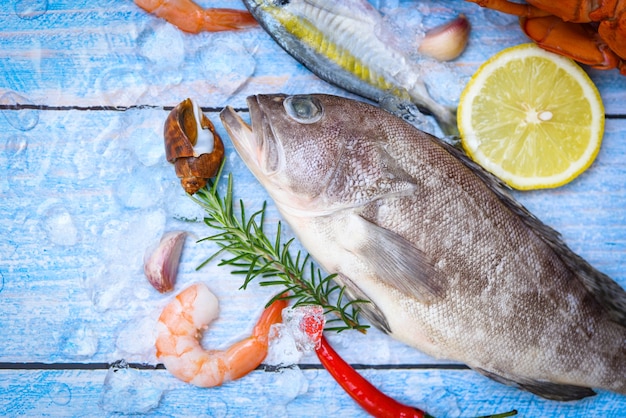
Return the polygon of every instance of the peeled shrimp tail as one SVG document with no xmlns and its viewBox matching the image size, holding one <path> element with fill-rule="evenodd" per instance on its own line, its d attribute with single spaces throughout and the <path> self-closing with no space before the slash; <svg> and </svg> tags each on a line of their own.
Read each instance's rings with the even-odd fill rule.
<svg viewBox="0 0 626 418">
<path fill-rule="evenodd" d="M 282 310 L 287 306 L 287 302 L 283 300 L 277 300 L 264 310 L 257 322 L 254 328 L 251 336 L 231 346 L 226 352 L 231 361 L 229 372 L 229 380 L 235 380 L 247 374 L 260 365 L 267 355 L 269 339 L 269 332 L 272 325 L 282 321 Z"/>
<path fill-rule="evenodd" d="M 268 347 L 268 335 L 271 325 L 281 321 L 281 312 L 287 305 L 286 301 L 278 300 L 265 309 L 254 328 L 252 335 L 234 344 L 225 351 L 213 350 L 205 350 L 200 343 L 202 332 L 218 315 L 218 300 L 203 283 L 196 283 L 181 292 L 165 307 L 160 316 L 157 325 L 156 354 L 167 370 L 181 380 L 202 387 L 212 387 L 244 376 L 259 366 L 266 356 Z"/>
<path fill-rule="evenodd" d="M 135 3 L 146 11 L 166 20 L 183 31 L 191 33 L 198 33 L 202 31 L 207 31 L 211 32 L 244 29 L 253 26 L 257 24 L 256 20 L 246 11 L 242 10 L 210 8 L 204 9 L 191 0 L 135 0 Z"/>
<path fill-rule="evenodd" d="M 267 346 L 268 342 L 270 328 L 273 324 L 282 322 L 282 311 L 287 305 L 287 300 L 276 300 L 267 308 L 263 312 L 252 332 L 252 336 Z"/>
</svg>

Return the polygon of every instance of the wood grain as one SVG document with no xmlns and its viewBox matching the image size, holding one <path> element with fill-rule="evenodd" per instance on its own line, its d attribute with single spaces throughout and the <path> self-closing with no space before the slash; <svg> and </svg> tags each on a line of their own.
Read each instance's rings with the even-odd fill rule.
<svg viewBox="0 0 626 418">
<path fill-rule="evenodd" d="M 202 222 L 202 211 L 182 193 L 172 167 L 165 161 L 161 128 L 170 108 L 187 97 L 195 98 L 227 139 L 216 114 L 223 105 L 244 108 L 246 95 L 272 92 L 301 93 L 311 91 L 352 96 L 319 80 L 280 49 L 260 28 L 236 33 L 186 35 L 144 12 L 129 1 L 34 2 L 35 12 L 28 17 L 23 14 L 23 2 L 13 1 L 0 12 L 0 411 L 5 415 L 101 416 L 117 412 L 115 404 L 99 402 L 110 364 L 122 359 L 132 363 L 131 372 L 147 389 L 139 393 L 135 407 L 150 390 L 161 394 L 158 405 L 145 414 L 152 416 L 320 416 L 332 413 L 362 417 L 364 414 L 320 367 L 314 355 L 304 356 L 300 368 L 271 372 L 260 369 L 243 379 L 215 389 L 196 389 L 173 378 L 157 365 L 153 346 L 153 325 L 171 295 L 158 295 L 143 278 L 142 262 L 145 251 L 165 230 L 185 229 L 193 234 L 185 244 L 177 289 L 200 280 L 208 283 L 222 303 L 220 316 L 202 340 L 207 347 L 222 348 L 248 333 L 254 320 L 274 290 L 256 286 L 247 291 L 238 290 L 242 280 L 213 263 L 198 271 L 195 268 L 216 249 L 209 244 L 195 241 L 212 233 Z M 371 329 L 367 335 L 345 333 L 329 337 L 335 347 L 350 362 L 362 365 L 362 374 L 395 398 L 426 409 L 437 416 L 474 416 L 517 408 L 521 416 L 626 416 L 626 397 L 603 391 L 594 398 L 568 403 L 550 402 L 512 388 L 504 387 L 450 361 L 430 358 Z M 559 189 L 513 194 L 541 219 L 562 233 L 568 246 L 626 287 L 626 78 L 616 72 L 589 71 L 603 97 L 607 118 L 604 144 L 593 166 L 575 181 Z M 459 12 L 467 14 L 473 26 L 470 44 L 460 59 L 450 64 L 460 82 L 439 92 L 452 102 L 456 101 L 461 88 L 483 61 L 504 47 L 527 41 L 513 19 L 459 0 L 385 3 L 397 23 L 414 8 L 428 8 L 424 26 L 442 21 Z M 234 172 L 236 192 L 250 210 L 259 209 L 268 196 L 244 166 L 226 138 L 227 171 Z M 213 7 L 244 8 L 237 0 L 205 1 L 202 4 Z M 273 229 L 280 218 L 270 201 L 268 209 L 268 230 Z M 38 4 L 48 4 L 46 12 L 36 13 Z"/>
</svg>

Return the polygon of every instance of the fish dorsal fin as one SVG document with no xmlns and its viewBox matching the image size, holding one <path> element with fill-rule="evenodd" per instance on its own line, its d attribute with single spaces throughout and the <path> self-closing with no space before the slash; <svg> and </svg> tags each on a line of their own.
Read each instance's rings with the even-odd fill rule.
<svg viewBox="0 0 626 418">
<path fill-rule="evenodd" d="M 548 244 L 559 257 L 578 278 L 586 289 L 607 312 L 610 318 L 626 328 L 626 291 L 617 283 L 605 274 L 597 270 L 581 257 L 572 251 L 565 243 L 558 232 L 545 224 L 537 218 L 511 196 L 508 187 L 502 181 L 470 159 L 458 149 L 448 144 L 441 142 L 440 144 L 478 175 L 509 209 L 520 217 L 525 224 L 534 231 L 542 240 Z"/>
<path fill-rule="evenodd" d="M 362 258 L 367 265 L 383 283 L 425 304 L 429 304 L 445 295 L 446 287 L 445 279 L 442 273 L 437 269 L 429 256 L 400 235 L 364 218 L 359 216 L 368 231 L 364 242 L 359 249 Z"/>
</svg>

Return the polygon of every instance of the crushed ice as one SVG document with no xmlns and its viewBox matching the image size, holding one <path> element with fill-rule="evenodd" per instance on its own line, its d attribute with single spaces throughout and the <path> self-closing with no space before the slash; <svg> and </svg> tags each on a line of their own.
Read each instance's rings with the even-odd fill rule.
<svg viewBox="0 0 626 418">
<path fill-rule="evenodd" d="M 324 328 L 325 320 L 323 309 L 319 306 L 315 305 L 306 305 L 293 308 L 289 306 L 282 311 L 283 323 L 273 325 L 270 332 L 270 342 L 267 356 L 265 360 L 266 365 L 281 367 L 297 364 L 304 355 L 314 351 L 319 343 L 319 339 Z"/>
<path fill-rule="evenodd" d="M 67 326 L 61 339 L 62 342 L 61 351 L 70 358 L 80 360 L 90 359 L 97 351 L 99 341 L 97 333 L 93 328 L 86 324 L 80 324 L 76 325 L 72 323 Z"/>
<path fill-rule="evenodd" d="M 104 410 L 108 412 L 121 413 L 146 413 L 159 406 L 163 391 L 155 383 L 150 373 L 145 373 L 140 370 L 129 367 L 128 363 L 123 360 L 109 367 L 104 381 L 99 402 L 99 406 Z"/>
<path fill-rule="evenodd" d="M 78 232 L 72 216 L 63 204 L 54 202 L 44 202 L 40 208 L 39 213 L 39 217 L 43 230 L 51 243 L 63 246 L 73 246 L 79 241 Z"/>
</svg>

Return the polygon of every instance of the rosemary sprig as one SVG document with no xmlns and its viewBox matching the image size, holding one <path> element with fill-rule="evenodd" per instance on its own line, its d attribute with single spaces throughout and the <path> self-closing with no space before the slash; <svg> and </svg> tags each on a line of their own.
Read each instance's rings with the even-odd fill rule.
<svg viewBox="0 0 626 418">
<path fill-rule="evenodd" d="M 345 288 L 334 283 L 333 279 L 336 275 L 324 275 L 307 254 L 297 251 L 295 260 L 289 248 L 294 241 L 293 237 L 285 243 L 281 242 L 281 225 L 279 221 L 274 239 L 270 239 L 263 229 L 266 204 L 264 203 L 262 209 L 247 217 L 243 202 L 239 200 L 239 215 L 235 213 L 233 206 L 233 181 L 232 174 L 228 174 L 228 184 L 224 197 L 219 196 L 218 187 L 222 168 L 215 179 L 193 196 L 193 200 L 204 208 L 206 215 L 204 222 L 210 227 L 220 232 L 199 241 L 213 241 L 221 248 L 201 264 L 198 269 L 225 253 L 230 253 L 231 257 L 221 260 L 220 265 L 228 265 L 234 267 L 233 273 L 245 276 L 242 289 L 246 288 L 251 281 L 260 277 L 260 286 L 281 286 L 289 293 L 282 292 L 271 301 L 280 298 L 294 300 L 294 306 L 315 304 L 323 307 L 325 314 L 332 314 L 336 317 L 328 318 L 326 330 L 339 331 L 354 329 L 364 332 L 369 326 L 359 323 L 360 303 L 369 303 L 364 300 L 350 300 L 346 297 Z"/>
</svg>

